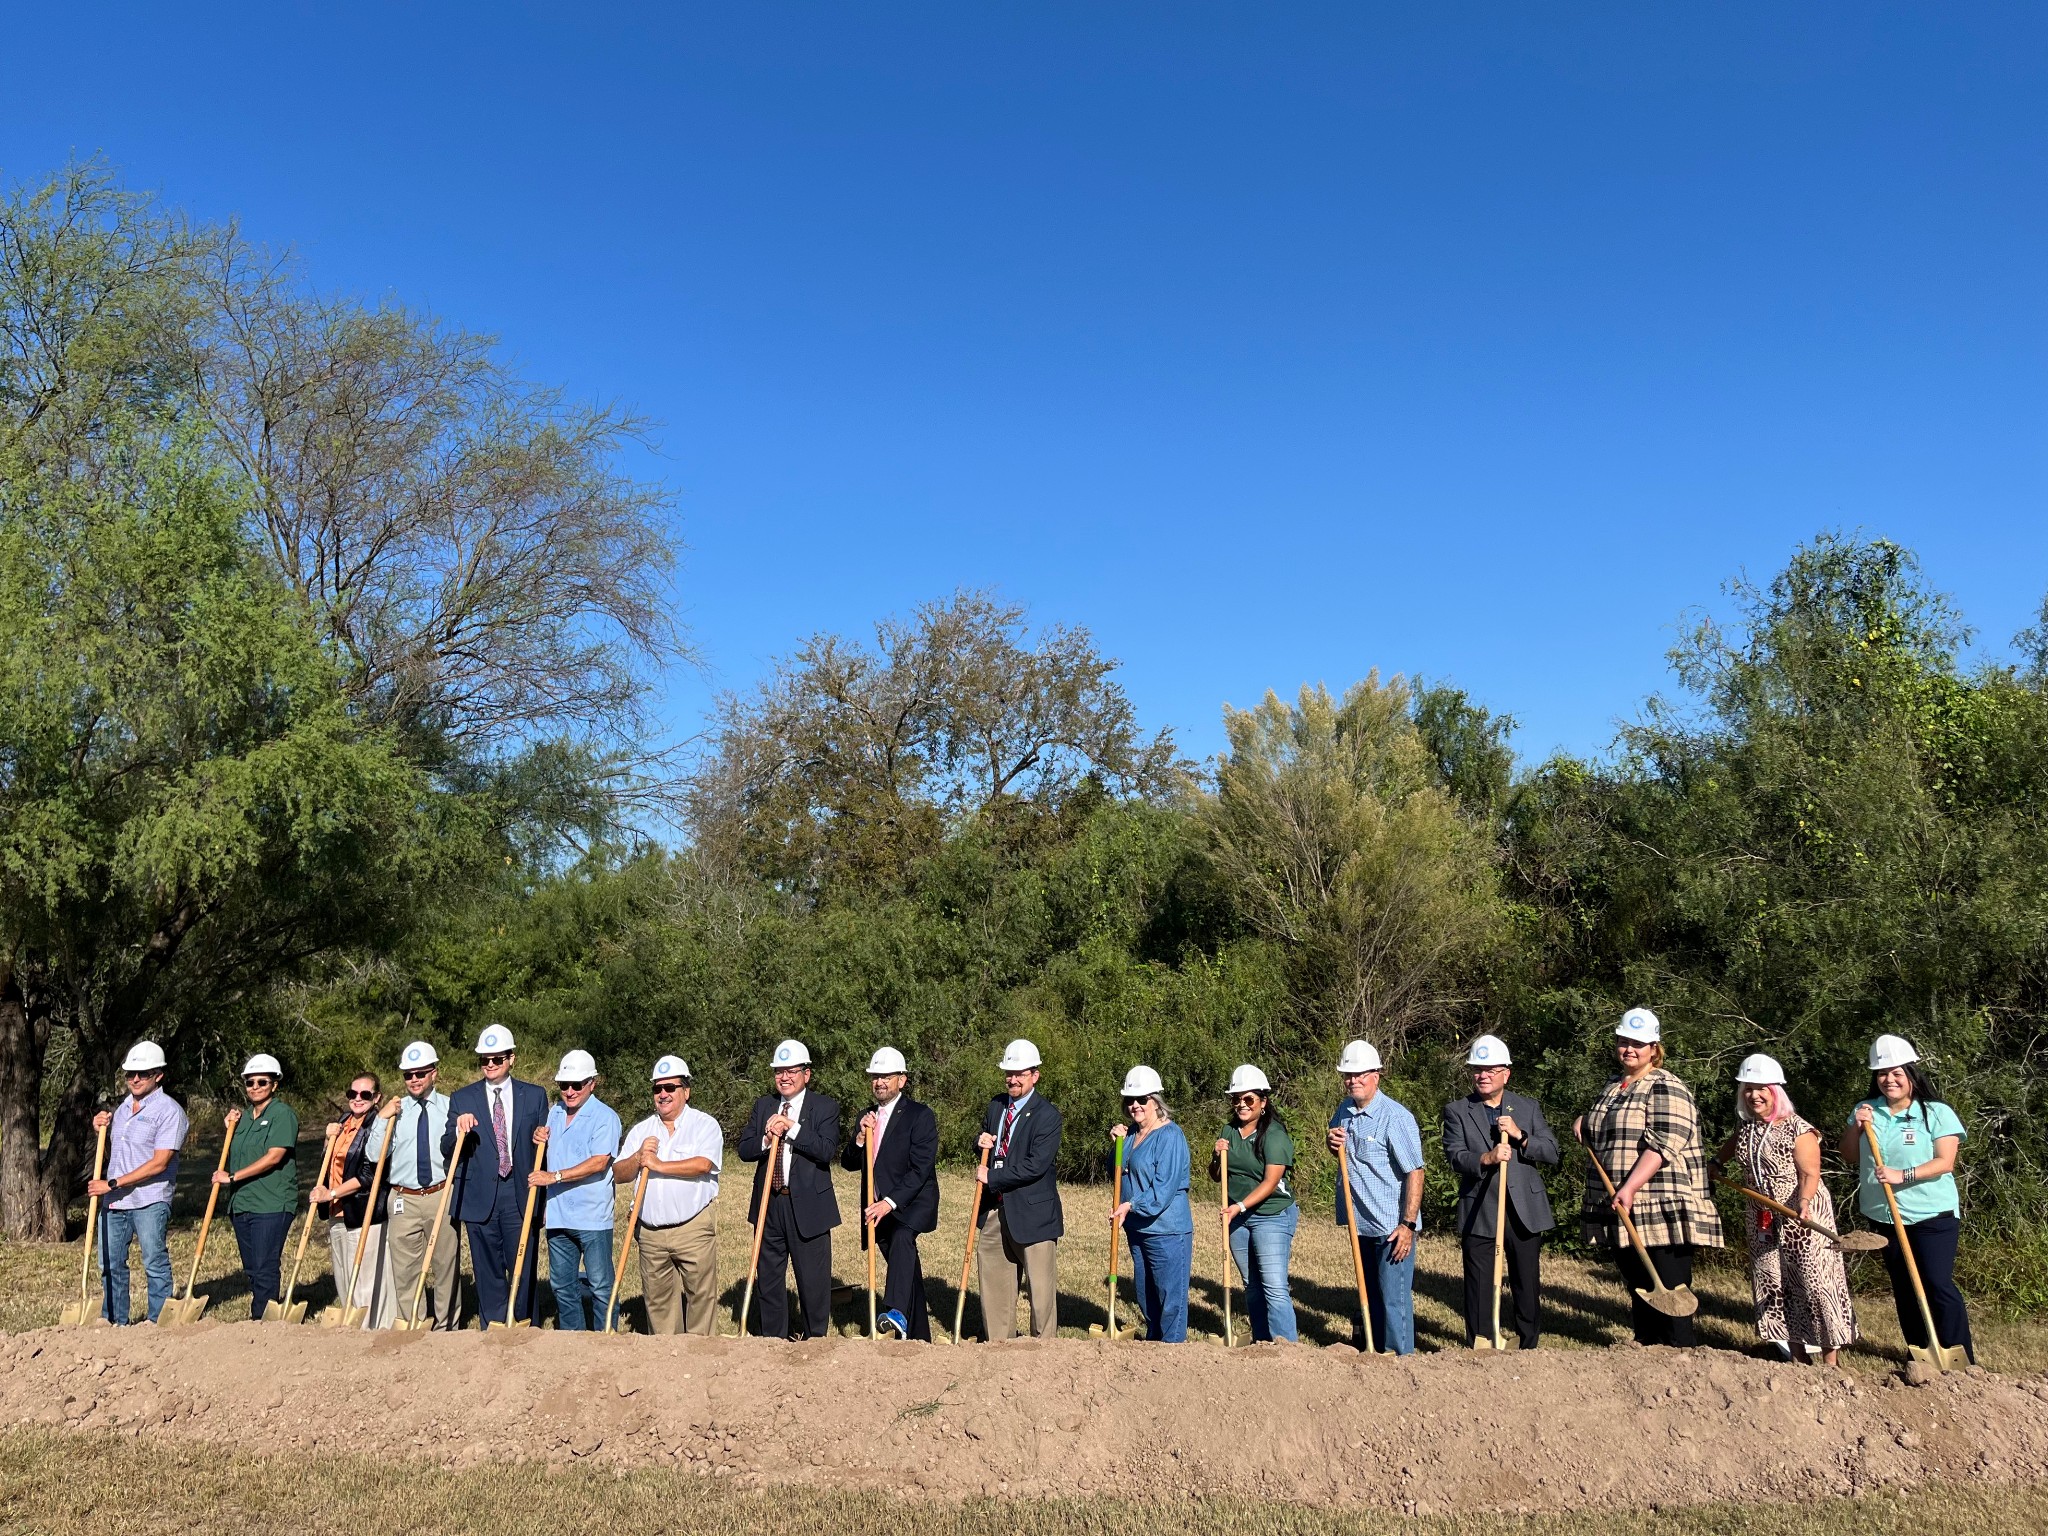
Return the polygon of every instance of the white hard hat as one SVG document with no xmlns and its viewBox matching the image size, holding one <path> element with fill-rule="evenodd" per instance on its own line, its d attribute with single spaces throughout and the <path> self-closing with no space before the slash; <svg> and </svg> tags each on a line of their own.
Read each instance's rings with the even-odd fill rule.
<svg viewBox="0 0 2048 1536">
<path fill-rule="evenodd" d="M 798 1066 L 808 1066 L 813 1064 L 808 1049 L 800 1040 L 785 1039 L 775 1047 L 771 1060 L 771 1066 L 777 1069 Z"/>
<path fill-rule="evenodd" d="M 1163 1092 L 1163 1083 L 1157 1071 L 1147 1065 L 1139 1064 L 1130 1069 L 1122 1083 L 1121 1096 L 1125 1098 L 1143 1098 Z"/>
<path fill-rule="evenodd" d="M 897 1048 L 885 1046 L 877 1049 L 871 1057 L 867 1070 L 869 1076 L 907 1073 L 907 1065 L 903 1054 Z"/>
<path fill-rule="evenodd" d="M 515 1047 L 514 1038 L 510 1030 L 503 1026 L 494 1024 L 484 1028 L 478 1039 L 474 1052 L 480 1055 L 514 1051 Z"/>
<path fill-rule="evenodd" d="M 661 1056 L 654 1065 L 649 1081 L 658 1081 L 668 1078 L 678 1078 L 688 1081 L 691 1075 L 687 1062 L 681 1057 L 672 1054 Z"/>
<path fill-rule="evenodd" d="M 556 1082 L 582 1082 L 597 1076 L 597 1068 L 594 1059 L 589 1052 L 578 1049 L 567 1052 L 561 1060 L 556 1075 Z"/>
<path fill-rule="evenodd" d="M 128 1052 L 122 1063 L 122 1071 L 127 1072 L 153 1072 L 165 1070 L 166 1058 L 160 1046 L 151 1041 L 143 1040 L 136 1043 Z"/>
<path fill-rule="evenodd" d="M 1785 1085 L 1786 1078 L 1781 1064 L 1771 1056 L 1760 1052 L 1746 1057 L 1739 1066 L 1736 1076 L 1737 1083 L 1755 1085 Z"/>
<path fill-rule="evenodd" d="M 438 1053 L 433 1045 L 425 1041 L 413 1041 L 403 1049 L 399 1062 L 400 1071 L 418 1069 L 438 1065 Z"/>
<path fill-rule="evenodd" d="M 240 1074 L 245 1077 L 255 1074 L 266 1074 L 274 1078 L 281 1077 L 283 1069 L 275 1057 L 266 1053 L 257 1053 L 247 1060 Z"/>
<path fill-rule="evenodd" d="M 1900 1036 L 1885 1033 L 1876 1038 L 1869 1053 L 1869 1069 L 1874 1072 L 1882 1071 L 1916 1062 L 1920 1059 L 1918 1053 L 1908 1040 Z"/>
<path fill-rule="evenodd" d="M 1240 1064 L 1233 1072 L 1226 1088 L 1226 1093 L 1232 1095 L 1244 1092 L 1270 1093 L 1270 1083 L 1262 1070 L 1252 1064 Z"/>
<path fill-rule="evenodd" d="M 1355 1074 L 1382 1070 L 1381 1059 L 1375 1047 L 1360 1038 L 1346 1043 L 1335 1069 L 1341 1074 Z"/>
<path fill-rule="evenodd" d="M 1039 1068 L 1042 1064 L 1039 1050 L 1030 1040 L 1019 1038 L 1008 1042 L 999 1064 L 999 1069 L 1005 1072 L 1020 1071 Z"/>
<path fill-rule="evenodd" d="M 1648 1008 L 1635 1007 L 1626 1011 L 1615 1031 L 1615 1036 L 1646 1044 L 1659 1042 L 1661 1038 L 1661 1026 L 1657 1015 Z"/>
<path fill-rule="evenodd" d="M 1467 1066 L 1511 1066 L 1512 1060 L 1507 1045 L 1495 1035 L 1483 1034 L 1474 1040 L 1469 1050 L 1466 1062 Z"/>
</svg>

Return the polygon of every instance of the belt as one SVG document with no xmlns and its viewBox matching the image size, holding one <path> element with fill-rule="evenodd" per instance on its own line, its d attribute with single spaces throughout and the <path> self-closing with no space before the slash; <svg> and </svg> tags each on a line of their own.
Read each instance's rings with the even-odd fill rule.
<svg viewBox="0 0 2048 1536">
<path fill-rule="evenodd" d="M 698 1216 L 692 1216 L 681 1221 L 669 1223 L 653 1223 L 642 1221 L 639 1228 L 644 1232 L 673 1230 L 691 1224 Z M 701 1211 L 696 1215 L 702 1215 Z"/>
<path fill-rule="evenodd" d="M 423 1188 L 409 1188 L 395 1185 L 391 1186 L 391 1193 L 398 1194 L 428 1195 L 440 1192 L 445 1186 L 448 1181 L 444 1180 Z"/>
<path fill-rule="evenodd" d="M 788 1198 L 791 1194 L 791 1189 L 786 1185 L 780 1188 L 771 1188 L 771 1195 L 781 1198 Z"/>
</svg>

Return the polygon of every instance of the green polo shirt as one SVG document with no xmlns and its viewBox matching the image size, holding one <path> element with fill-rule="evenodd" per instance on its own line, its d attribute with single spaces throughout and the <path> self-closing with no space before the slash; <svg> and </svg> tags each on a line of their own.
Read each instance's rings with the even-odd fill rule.
<svg viewBox="0 0 2048 1536">
<path fill-rule="evenodd" d="M 1966 1132 L 1958 1114 L 1944 1102 L 1910 1104 L 1904 1114 L 1894 1115 L 1882 1098 L 1863 1101 L 1873 1110 L 1872 1122 L 1887 1167 L 1909 1171 L 1937 1156 L 1935 1142 L 1942 1137 L 1965 1138 Z M 1937 1216 L 1959 1213 L 1959 1196 L 1952 1172 L 1923 1183 L 1909 1183 L 1893 1189 L 1902 1219 L 1909 1225 Z M 1859 1139 L 1858 1207 L 1867 1219 L 1889 1225 L 1892 1219 L 1883 1188 L 1875 1178 L 1868 1136 Z M 1853 1111 L 1848 1124 L 1855 1127 Z"/>
<path fill-rule="evenodd" d="M 285 1156 L 279 1166 L 258 1177 L 232 1186 L 227 1208 L 230 1215 L 293 1212 L 297 1203 L 296 1148 L 300 1126 L 295 1112 L 279 1098 L 273 1097 L 259 1115 L 244 1104 L 231 1141 L 228 1170 L 232 1174 L 250 1165 L 272 1148 L 284 1148 Z"/>
<path fill-rule="evenodd" d="M 1291 1171 L 1296 1159 L 1295 1147 L 1285 1127 L 1276 1118 L 1265 1133 L 1263 1161 L 1235 1125 L 1224 1133 L 1229 1146 L 1227 1189 L 1230 1203 L 1239 1203 L 1265 1178 L 1267 1163 L 1280 1164 Z M 1264 1216 L 1280 1214 L 1296 1203 L 1286 1174 L 1275 1191 L 1254 1207 L 1249 1208 L 1249 1214 Z"/>
</svg>

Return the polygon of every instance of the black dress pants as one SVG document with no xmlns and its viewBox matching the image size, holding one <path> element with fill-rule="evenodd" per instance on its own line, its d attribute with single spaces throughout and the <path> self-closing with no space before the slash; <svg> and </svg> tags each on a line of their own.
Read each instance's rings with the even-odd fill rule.
<svg viewBox="0 0 2048 1536">
<path fill-rule="evenodd" d="M 756 1287 L 760 1308 L 760 1335 L 767 1338 L 793 1338 L 788 1309 L 788 1269 L 793 1268 L 808 1337 L 826 1337 L 831 1319 L 831 1240 L 829 1231 L 807 1239 L 797 1232 L 792 1198 L 784 1192 L 769 1195 Z"/>
<path fill-rule="evenodd" d="M 1651 1280 L 1632 1245 L 1619 1248 L 1616 1253 L 1617 1264 L 1630 1293 L 1635 1341 L 1647 1345 L 1660 1344 L 1684 1348 L 1694 1347 L 1696 1340 L 1693 1317 L 1670 1317 L 1647 1304 L 1635 1291 L 1651 1288 Z M 1668 1289 L 1691 1284 L 1694 1248 L 1687 1246 L 1651 1246 L 1647 1249 L 1658 1275 Z"/>
<path fill-rule="evenodd" d="M 1973 1340 L 1965 1302 L 1952 1277 L 1959 1244 L 1960 1222 L 1954 1214 L 1946 1214 L 1907 1224 L 1904 1229 L 1925 1289 L 1940 1345 L 1951 1348 L 1961 1346 L 1969 1362 L 1974 1363 Z M 1925 1328 L 1903 1254 L 1895 1237 L 1884 1250 L 1902 1336 L 1910 1345 L 1926 1346 Z"/>
<path fill-rule="evenodd" d="M 1512 1310 L 1512 1326 L 1522 1349 L 1537 1348 L 1540 1334 L 1541 1258 L 1544 1234 L 1527 1232 L 1510 1206 L 1508 1234 L 1504 1247 Z M 1467 1236 L 1462 1239 L 1464 1282 L 1464 1306 L 1468 1343 L 1492 1333 L 1494 1241 L 1489 1237 Z"/>
<path fill-rule="evenodd" d="M 875 1229 L 880 1258 L 887 1264 L 880 1310 L 898 1310 L 907 1321 L 909 1338 L 930 1342 L 931 1334 L 921 1259 L 917 1243 L 919 1234 L 908 1229 L 892 1215 L 884 1218 Z"/>
</svg>

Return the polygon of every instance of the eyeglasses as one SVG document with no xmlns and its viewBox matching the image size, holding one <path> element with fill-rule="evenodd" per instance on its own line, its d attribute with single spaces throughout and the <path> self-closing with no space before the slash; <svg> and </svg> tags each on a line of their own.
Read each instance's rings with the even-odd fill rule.
<svg viewBox="0 0 2048 1536">
<path fill-rule="evenodd" d="M 1473 1076 L 1487 1076 L 1508 1071 L 1508 1067 L 1501 1065 L 1483 1065 L 1473 1067 L 1471 1071 Z"/>
<path fill-rule="evenodd" d="M 510 1054 L 493 1054 L 482 1057 L 482 1066 L 493 1067 L 507 1064 L 511 1062 L 513 1058 Z"/>
<path fill-rule="evenodd" d="M 274 1080 L 267 1076 L 259 1076 L 244 1077 L 243 1083 L 246 1088 L 263 1087 L 270 1086 Z"/>
<path fill-rule="evenodd" d="M 1263 1096 L 1256 1093 L 1247 1092 L 1231 1096 L 1231 1103 L 1238 1105 L 1250 1105 L 1259 1103 Z"/>
<path fill-rule="evenodd" d="M 375 1100 L 377 1096 L 377 1090 L 360 1091 L 353 1089 L 348 1089 L 346 1095 L 347 1099 L 351 1101 L 369 1102 Z"/>
<path fill-rule="evenodd" d="M 433 1067 L 407 1070 L 402 1075 L 407 1082 L 428 1078 L 435 1075 L 437 1068 Z"/>
<path fill-rule="evenodd" d="M 658 1096 L 670 1096 L 682 1092 L 687 1085 L 682 1083 L 658 1083 L 653 1086 L 653 1095 Z"/>
</svg>

